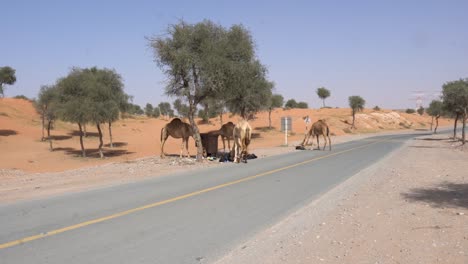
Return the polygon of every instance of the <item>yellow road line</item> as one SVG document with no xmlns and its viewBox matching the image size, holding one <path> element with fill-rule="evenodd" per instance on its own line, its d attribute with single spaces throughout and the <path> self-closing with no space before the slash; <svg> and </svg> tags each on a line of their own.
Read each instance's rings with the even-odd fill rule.
<svg viewBox="0 0 468 264">
<path fill-rule="evenodd" d="M 208 188 L 186 194 L 165 200 L 142 206 L 103 217 L 87 221 L 73 225 L 43 233 L 0 244 L 0 249 L 4 249 L 28 242 L 62 233 L 98 223 L 124 216 L 140 211 L 177 201 L 212 191 L 233 185 L 271 174 L 288 169 L 292 168 L 322 159 L 334 156 L 351 151 L 362 148 L 381 142 L 391 140 L 389 139 L 375 140 L 374 142 L 350 149 L 341 151 L 315 158 L 291 165 L 269 171 L 233 181 Z"/>
</svg>

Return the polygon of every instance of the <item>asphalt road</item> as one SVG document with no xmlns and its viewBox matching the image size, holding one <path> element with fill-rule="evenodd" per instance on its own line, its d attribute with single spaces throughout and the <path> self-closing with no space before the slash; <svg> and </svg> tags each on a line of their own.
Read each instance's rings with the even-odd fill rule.
<svg viewBox="0 0 468 264">
<path fill-rule="evenodd" d="M 165 176 L 141 182 L 45 199 L 0 206 L 0 263 L 55 263 L 59 264 L 88 263 L 210 263 L 225 254 L 231 249 L 257 232 L 273 224 L 287 215 L 310 202 L 325 192 L 388 154 L 419 133 L 376 137 L 334 145 L 332 151 L 301 151 L 249 161 L 249 164 L 228 164 L 218 167 Z"/>
</svg>

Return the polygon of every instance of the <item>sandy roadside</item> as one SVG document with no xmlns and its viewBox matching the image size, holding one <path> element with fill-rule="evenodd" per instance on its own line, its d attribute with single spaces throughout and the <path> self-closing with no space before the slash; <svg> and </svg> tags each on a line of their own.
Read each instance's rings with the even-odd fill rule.
<svg viewBox="0 0 468 264">
<path fill-rule="evenodd" d="M 468 149 L 462 149 L 445 135 L 425 136 L 417 140 L 410 141 L 402 148 L 333 189 L 314 202 L 292 214 L 279 223 L 253 237 L 219 260 L 216 264 L 241 263 L 423 263 L 468 263 L 468 175 L 466 167 L 468 156 Z"/>
<path fill-rule="evenodd" d="M 223 166 L 223 164 L 216 161 L 198 163 L 191 159 L 172 157 L 162 159 L 157 156 L 150 156 L 152 157 L 141 158 L 124 162 L 114 162 L 106 164 L 60 172 L 38 173 L 29 173 L 17 170 L 0 169 L 0 204 L 4 204 L 24 200 L 33 199 L 37 199 L 45 197 L 100 188 L 142 180 L 179 172 L 214 166 Z M 294 146 L 300 143 L 299 141 L 291 141 L 288 147 L 270 147 L 250 149 L 260 158 L 296 151 Z M 332 137 L 332 144 L 337 144 L 353 140 L 361 139 L 378 135 L 397 134 L 413 132 L 419 131 L 402 130 L 382 133 L 368 133 L 337 136 Z"/>
</svg>

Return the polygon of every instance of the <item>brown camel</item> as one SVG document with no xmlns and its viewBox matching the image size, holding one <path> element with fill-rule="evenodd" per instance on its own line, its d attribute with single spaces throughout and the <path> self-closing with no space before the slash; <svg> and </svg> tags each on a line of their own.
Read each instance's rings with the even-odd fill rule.
<svg viewBox="0 0 468 264">
<path fill-rule="evenodd" d="M 232 122 L 228 122 L 228 123 L 222 125 L 219 131 L 223 144 L 223 152 L 225 152 L 225 140 L 227 140 L 228 144 L 228 149 L 231 149 L 230 144 L 230 140 L 233 139 L 233 130 L 235 126 Z"/>
<path fill-rule="evenodd" d="M 182 121 L 178 118 L 174 118 L 173 120 L 164 126 L 161 130 L 161 158 L 165 157 L 164 149 L 164 145 L 168 137 L 170 136 L 174 138 L 182 138 L 182 142 L 180 156 L 181 158 L 183 154 L 184 142 L 187 153 L 187 157 L 190 157 L 188 146 L 188 140 L 191 135 L 193 138 L 193 133 L 192 128 L 189 124 Z"/>
<path fill-rule="evenodd" d="M 246 157 L 248 153 L 248 147 L 250 143 L 251 139 L 251 134 L 252 130 L 250 125 L 249 124 L 246 120 L 242 120 L 237 124 L 236 124 L 233 130 L 234 145 L 231 153 L 235 154 L 234 155 L 234 162 L 235 162 L 239 163 L 242 159 L 244 163 L 248 163 Z"/>
<path fill-rule="evenodd" d="M 312 124 L 312 125 L 310 129 L 306 135 L 302 143 L 301 142 L 301 146 L 305 146 L 308 142 L 309 139 L 315 137 L 317 138 L 317 146 L 320 151 L 319 136 L 323 136 L 325 142 L 324 145 L 323 149 L 324 151 L 327 144 L 327 139 L 328 137 L 329 146 L 329 150 L 331 150 L 331 142 L 329 134 L 329 128 L 327 124 L 324 120 L 319 120 Z"/>
</svg>

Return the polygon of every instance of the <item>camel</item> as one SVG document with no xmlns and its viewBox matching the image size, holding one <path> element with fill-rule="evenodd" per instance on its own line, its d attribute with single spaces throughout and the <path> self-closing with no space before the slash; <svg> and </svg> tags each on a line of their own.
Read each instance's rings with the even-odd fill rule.
<svg viewBox="0 0 468 264">
<path fill-rule="evenodd" d="M 190 124 L 183 122 L 180 118 L 175 118 L 161 129 L 161 158 L 165 157 L 164 149 L 164 145 L 168 137 L 170 136 L 174 138 L 182 138 L 182 143 L 181 148 L 180 157 L 181 159 L 183 154 L 184 142 L 187 153 L 187 157 L 190 157 L 188 146 L 188 141 L 190 136 L 194 137 L 193 136 L 193 132 L 192 128 Z"/>
<path fill-rule="evenodd" d="M 233 130 L 233 134 L 234 142 L 233 150 L 230 152 L 234 154 L 234 162 L 235 162 L 239 163 L 242 159 L 244 163 L 248 163 L 246 157 L 248 153 L 248 147 L 250 143 L 251 139 L 251 135 L 252 129 L 248 122 L 246 120 L 242 120 L 237 124 L 236 124 Z"/>
<path fill-rule="evenodd" d="M 312 125 L 310 129 L 307 134 L 306 134 L 302 143 L 300 145 L 304 147 L 307 144 L 310 137 L 317 137 L 317 141 L 318 149 L 320 150 L 319 140 L 319 136 L 323 136 L 325 141 L 323 149 L 324 151 L 327 144 L 327 139 L 328 137 L 329 146 L 329 150 L 331 150 L 331 142 L 329 134 L 329 128 L 327 124 L 324 120 L 319 120 L 312 124 Z"/>
<path fill-rule="evenodd" d="M 227 138 L 228 145 L 228 149 L 231 149 L 230 144 L 230 140 L 233 139 L 233 130 L 235 126 L 232 122 L 228 122 L 228 123 L 222 125 L 219 131 L 223 144 L 223 151 L 224 153 L 226 149 L 225 146 L 225 141 Z"/>
</svg>

